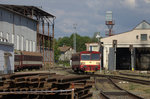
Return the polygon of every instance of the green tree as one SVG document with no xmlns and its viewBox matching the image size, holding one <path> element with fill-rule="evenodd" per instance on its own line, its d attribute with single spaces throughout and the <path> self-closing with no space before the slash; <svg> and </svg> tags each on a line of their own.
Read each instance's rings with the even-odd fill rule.
<svg viewBox="0 0 150 99">
<path fill-rule="evenodd" d="M 93 43 L 94 42 L 98 42 L 98 39 L 96 37 L 97 34 L 100 35 L 100 32 L 94 32 L 94 34 L 92 38 L 91 37 Z"/>
<path fill-rule="evenodd" d="M 58 46 L 59 48 L 58 43 L 56 39 L 54 39 L 55 44 L 54 49 L 54 61 L 57 62 L 58 62 L 60 54 L 60 49 L 59 51 Z"/>
</svg>

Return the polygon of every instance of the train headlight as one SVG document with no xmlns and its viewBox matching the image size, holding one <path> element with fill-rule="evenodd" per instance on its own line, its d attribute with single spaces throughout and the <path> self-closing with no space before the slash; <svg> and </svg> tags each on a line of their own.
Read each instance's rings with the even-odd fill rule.
<svg viewBox="0 0 150 99">
<path fill-rule="evenodd" d="M 81 65 L 85 65 L 85 62 L 81 62 Z"/>
<path fill-rule="evenodd" d="M 96 62 L 97 65 L 101 64 L 99 63 L 101 62 Z"/>
</svg>

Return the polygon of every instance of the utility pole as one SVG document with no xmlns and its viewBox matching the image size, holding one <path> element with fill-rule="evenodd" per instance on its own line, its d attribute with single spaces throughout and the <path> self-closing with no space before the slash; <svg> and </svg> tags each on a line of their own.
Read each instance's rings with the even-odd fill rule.
<svg viewBox="0 0 150 99">
<path fill-rule="evenodd" d="M 74 32 L 73 44 L 75 52 L 76 54 L 76 30 L 77 24 L 73 24 Z"/>
</svg>

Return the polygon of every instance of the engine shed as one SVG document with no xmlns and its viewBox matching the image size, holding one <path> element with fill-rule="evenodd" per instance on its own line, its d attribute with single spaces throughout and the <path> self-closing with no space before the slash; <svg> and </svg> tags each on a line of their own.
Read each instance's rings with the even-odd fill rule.
<svg viewBox="0 0 150 99">
<path fill-rule="evenodd" d="M 145 20 L 138 24 L 133 30 L 126 32 L 122 33 L 107 37 L 101 39 L 103 50 L 103 67 L 108 70 L 150 70 L 150 24 L 146 21 Z"/>
</svg>

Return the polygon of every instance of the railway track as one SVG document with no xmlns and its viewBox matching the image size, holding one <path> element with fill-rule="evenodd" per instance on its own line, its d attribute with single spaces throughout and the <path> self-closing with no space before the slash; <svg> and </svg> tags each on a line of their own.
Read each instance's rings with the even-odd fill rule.
<svg viewBox="0 0 150 99">
<path fill-rule="evenodd" d="M 122 75 L 134 77 L 141 77 L 150 79 L 150 76 L 142 75 L 135 74 L 127 73 L 121 73 L 121 72 L 118 74 Z"/>
<path fill-rule="evenodd" d="M 146 85 L 150 85 L 150 80 L 145 80 L 136 78 L 123 76 L 117 75 L 107 75 L 99 74 L 95 74 L 91 75 L 93 74 L 87 74 L 90 75 L 93 77 L 107 77 L 108 78 L 122 80 L 132 82 Z"/>
<path fill-rule="evenodd" d="M 96 89 L 100 91 L 100 93 L 99 97 L 102 99 L 145 99 L 141 97 L 127 91 L 121 88 L 115 84 L 111 78 L 107 77 L 106 78 L 104 77 L 100 78 L 102 79 L 97 79 L 98 77 L 95 79 L 95 85 Z"/>
</svg>

